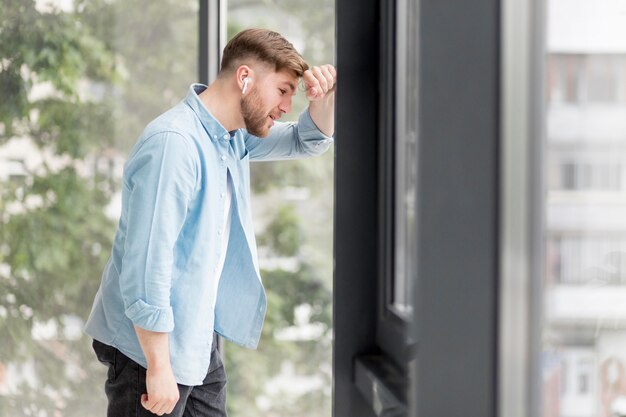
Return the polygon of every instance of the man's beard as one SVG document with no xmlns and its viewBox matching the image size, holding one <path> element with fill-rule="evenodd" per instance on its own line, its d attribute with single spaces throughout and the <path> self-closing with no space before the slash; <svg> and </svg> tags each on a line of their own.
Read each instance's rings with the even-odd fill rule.
<svg viewBox="0 0 626 417">
<path fill-rule="evenodd" d="M 242 96 L 241 101 L 241 111 L 247 131 L 254 136 L 265 137 L 269 134 L 269 130 L 267 127 L 267 120 L 268 114 L 264 113 L 262 100 L 258 92 L 257 88 L 253 87 L 247 95 Z"/>
</svg>

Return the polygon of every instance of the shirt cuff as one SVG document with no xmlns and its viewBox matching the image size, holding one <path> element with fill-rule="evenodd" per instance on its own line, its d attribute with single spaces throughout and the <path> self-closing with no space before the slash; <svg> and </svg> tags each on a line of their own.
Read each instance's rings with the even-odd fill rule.
<svg viewBox="0 0 626 417">
<path fill-rule="evenodd" d="M 133 323 L 135 325 L 143 329 L 155 332 L 171 332 L 174 328 L 174 320 L 172 306 L 166 308 L 150 305 L 142 300 L 138 300 L 126 309 L 125 314 Z"/>
<path fill-rule="evenodd" d="M 316 140 L 320 143 L 325 144 L 329 144 L 333 142 L 334 138 L 325 135 L 315 124 L 310 115 L 308 106 L 301 114 L 298 121 L 298 126 L 300 137 L 306 140 Z"/>
</svg>

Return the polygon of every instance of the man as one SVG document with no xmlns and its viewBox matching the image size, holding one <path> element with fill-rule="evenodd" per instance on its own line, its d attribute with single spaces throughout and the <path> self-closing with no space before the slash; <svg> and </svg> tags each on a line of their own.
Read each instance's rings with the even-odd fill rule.
<svg viewBox="0 0 626 417">
<path fill-rule="evenodd" d="M 150 123 L 145 129 L 131 153 L 124 169 L 121 216 L 110 259 L 106 266 L 85 331 L 91 336 L 98 359 L 109 367 L 105 390 L 109 401 L 108 417 L 165 415 L 203 417 L 225 416 L 225 375 L 219 355 L 215 349 L 214 332 L 240 345 L 255 348 L 258 342 L 266 308 L 265 293 L 260 279 L 250 210 L 249 161 L 286 159 L 322 154 L 333 142 L 335 69 L 330 65 L 310 68 L 291 44 L 276 32 L 251 28 L 236 35 L 225 48 L 219 77 L 208 87 L 194 83 L 183 101 Z M 299 117 L 298 123 L 277 123 L 283 113 L 289 112 L 300 77 L 311 105 Z"/>
</svg>

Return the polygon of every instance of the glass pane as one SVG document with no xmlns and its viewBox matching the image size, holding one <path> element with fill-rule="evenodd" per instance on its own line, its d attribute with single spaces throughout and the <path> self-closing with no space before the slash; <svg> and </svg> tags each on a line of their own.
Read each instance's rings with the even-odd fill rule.
<svg viewBox="0 0 626 417">
<path fill-rule="evenodd" d="M 396 57 L 395 90 L 396 94 L 395 149 L 395 218 L 394 272 L 392 309 L 406 320 L 411 317 L 413 309 L 411 297 L 413 293 L 412 287 L 417 273 L 416 256 L 416 203 L 417 181 L 417 120 L 413 115 L 417 114 L 418 87 L 417 83 L 418 73 L 417 59 L 418 55 L 417 38 L 417 8 L 414 2 L 399 0 L 396 5 Z"/>
<path fill-rule="evenodd" d="M 189 84 L 197 80 L 198 1 L 192 0 L 155 2 L 150 0 L 43 0 L 39 1 L 3 0 L 0 7 L 0 207 L 0 416 L 24 416 L 87 417 L 105 415 L 106 403 L 103 387 L 107 369 L 97 361 L 91 347 L 91 340 L 83 335 L 82 328 L 90 310 L 111 245 L 120 210 L 120 179 L 127 152 L 148 122 L 184 97 Z"/>
<path fill-rule="evenodd" d="M 229 342 L 225 343 L 226 368 L 229 380 L 227 405 L 229 413 L 236 416 L 298 416 L 329 417 L 331 413 L 332 363 L 332 337 L 333 181 L 333 148 L 322 156 L 305 160 L 272 162 L 255 162 L 251 167 L 253 217 L 257 233 L 261 273 L 268 297 L 267 315 L 258 349 L 253 351 L 239 347 Z M 278 0 L 269 2 L 261 0 L 228 0 L 228 40 L 241 30 L 250 27 L 263 27 L 279 32 L 290 41 L 310 65 L 335 64 L 334 1 Z M 301 86 L 294 99 L 292 112 L 282 116 L 281 121 L 293 121 L 308 104 Z"/>
<path fill-rule="evenodd" d="M 623 180 L 626 161 L 626 7 L 623 2 L 611 0 L 547 0 L 546 88 L 545 195 L 545 237 L 544 316 L 542 333 L 543 417 L 626 417 L 626 185 Z"/>
</svg>

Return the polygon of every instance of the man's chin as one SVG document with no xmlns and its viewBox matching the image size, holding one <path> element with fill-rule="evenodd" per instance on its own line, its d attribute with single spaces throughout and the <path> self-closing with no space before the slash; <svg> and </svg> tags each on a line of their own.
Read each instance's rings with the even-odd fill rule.
<svg viewBox="0 0 626 417">
<path fill-rule="evenodd" d="M 264 128 L 262 129 L 254 129 L 252 130 L 248 129 L 248 133 L 260 138 L 266 138 L 269 134 L 269 128 Z"/>
</svg>

